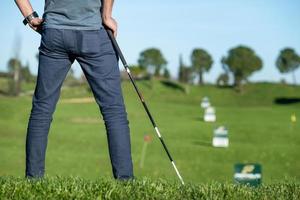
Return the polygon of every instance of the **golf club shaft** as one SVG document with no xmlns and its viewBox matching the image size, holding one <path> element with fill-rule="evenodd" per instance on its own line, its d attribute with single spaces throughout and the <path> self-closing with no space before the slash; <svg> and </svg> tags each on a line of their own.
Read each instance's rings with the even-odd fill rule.
<svg viewBox="0 0 300 200">
<path fill-rule="evenodd" d="M 174 160 L 173 160 L 169 151 L 166 145 L 152 116 L 142 95 L 138 89 L 137 85 L 136 85 L 134 80 L 131 74 L 130 70 L 126 61 L 118 44 L 111 30 L 110 29 L 106 29 L 114 47 L 117 52 L 118 55 L 132 83 L 146 112 L 153 126 L 162 145 L 168 156 L 169 160 L 170 160 L 175 171 L 182 184 L 184 185 L 184 182 L 175 164 Z"/>
</svg>

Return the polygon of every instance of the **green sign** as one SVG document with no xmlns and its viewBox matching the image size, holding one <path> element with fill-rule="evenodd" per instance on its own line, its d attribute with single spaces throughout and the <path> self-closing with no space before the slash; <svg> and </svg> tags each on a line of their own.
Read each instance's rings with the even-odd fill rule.
<svg viewBox="0 0 300 200">
<path fill-rule="evenodd" d="M 250 164 L 235 164 L 234 169 L 234 179 L 236 183 L 243 184 L 247 184 L 251 186 L 257 186 L 261 184 L 262 178 L 262 168 L 260 164 L 254 164 L 248 163 Z"/>
</svg>

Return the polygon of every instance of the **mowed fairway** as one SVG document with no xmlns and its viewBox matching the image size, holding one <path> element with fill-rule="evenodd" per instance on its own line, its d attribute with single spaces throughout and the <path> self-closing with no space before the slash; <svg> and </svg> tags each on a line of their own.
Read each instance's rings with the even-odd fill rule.
<svg viewBox="0 0 300 200">
<path fill-rule="evenodd" d="M 240 94 L 229 88 L 224 89 L 213 86 L 190 86 L 190 93 L 186 94 L 179 90 L 165 86 L 156 80 L 151 90 L 148 82 L 138 82 L 163 137 L 185 181 L 197 183 L 217 181 L 222 182 L 233 182 L 233 165 L 239 162 L 261 163 L 263 172 L 263 183 L 272 183 L 290 179 L 300 181 L 300 162 L 299 158 L 300 146 L 300 103 L 280 105 L 274 103 L 276 98 L 300 98 L 300 87 L 271 84 L 252 84 L 245 86 L 245 91 Z M 87 92 L 86 87 L 63 89 L 60 101 L 57 106 L 49 136 L 46 165 L 46 171 L 49 176 L 61 175 L 66 176 L 77 176 L 89 179 L 111 176 L 111 170 L 104 124 L 97 105 L 89 99 L 92 95 Z M 135 176 L 140 177 L 161 178 L 176 180 L 176 175 L 133 89 L 129 82 L 123 82 L 123 91 L 130 123 L 133 160 L 134 164 Z M 26 96 L 17 98 L 0 96 L 0 175 L 24 176 L 25 148 L 25 138 L 28 119 L 31 107 L 31 97 Z M 218 125 L 225 125 L 229 130 L 230 148 L 213 148 L 211 144 L 213 131 Z M 200 101 L 203 96 L 208 96 L 216 109 L 217 123 L 203 123 L 203 111 L 200 107 Z M 147 147 L 145 163 L 142 170 L 139 166 L 143 142 L 143 138 L 146 133 L 152 135 L 152 141 Z M 294 112 L 298 118 L 296 123 L 292 124 L 291 116 Z"/>
</svg>

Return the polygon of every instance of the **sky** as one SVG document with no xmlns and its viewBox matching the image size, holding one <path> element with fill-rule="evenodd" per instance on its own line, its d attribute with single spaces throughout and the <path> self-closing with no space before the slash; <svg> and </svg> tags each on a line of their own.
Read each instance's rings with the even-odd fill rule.
<svg viewBox="0 0 300 200">
<path fill-rule="evenodd" d="M 245 45 L 253 49 L 263 61 L 263 69 L 255 73 L 250 77 L 250 81 L 272 81 L 277 82 L 284 78 L 287 82 L 292 82 L 291 74 L 281 75 L 276 68 L 275 62 L 281 49 L 291 46 L 300 56 L 300 0 L 211 0 L 207 1 L 195 0 L 178 1 L 170 0 L 153 0 L 149 1 L 141 0 L 120 1 L 115 0 L 113 14 L 119 25 L 119 30 L 117 39 L 125 57 L 129 64 L 136 64 L 140 52 L 151 47 L 159 48 L 168 62 L 167 66 L 173 78 L 177 76 L 179 63 L 179 58 L 181 54 L 186 65 L 190 65 L 190 54 L 194 48 L 202 48 L 208 51 L 214 59 L 214 63 L 210 72 L 204 75 L 204 81 L 209 82 L 214 82 L 222 71 L 220 61 L 221 57 L 227 55 L 228 50 L 239 45 Z M 29 63 L 32 73 L 37 74 L 38 65 L 35 55 L 37 54 L 41 36 L 22 24 L 23 18 L 13 0 L 1 2 L 0 11 L 1 15 L 0 20 L 1 33 L 0 42 L 0 71 L 5 71 L 9 59 L 18 53 L 23 63 Z M 30 0 L 34 8 L 41 16 L 43 12 L 44 0 Z M 79 66 L 76 62 L 72 67 L 77 75 L 82 74 Z M 296 72 L 296 76 L 300 78 L 300 68 Z"/>
</svg>

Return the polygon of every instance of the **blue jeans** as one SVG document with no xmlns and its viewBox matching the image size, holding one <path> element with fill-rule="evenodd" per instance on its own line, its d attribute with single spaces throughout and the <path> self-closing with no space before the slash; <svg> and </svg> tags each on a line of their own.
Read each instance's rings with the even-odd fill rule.
<svg viewBox="0 0 300 200">
<path fill-rule="evenodd" d="M 133 168 L 132 164 L 129 124 L 122 94 L 120 79 L 120 74 L 118 64 L 118 59 L 107 33 L 104 28 L 97 30 L 90 31 L 44 28 L 42 32 L 41 44 L 39 48 L 39 63 L 37 81 L 32 103 L 32 108 L 28 124 L 26 143 L 26 177 L 31 178 L 43 177 L 45 170 L 45 157 L 49 130 L 52 120 L 52 116 L 55 110 L 56 105 L 60 95 L 60 90 L 63 82 L 71 66 L 75 59 L 78 61 L 87 79 L 104 120 L 108 139 L 109 150 L 113 174 L 116 179 L 128 179 L 133 178 Z"/>
</svg>

